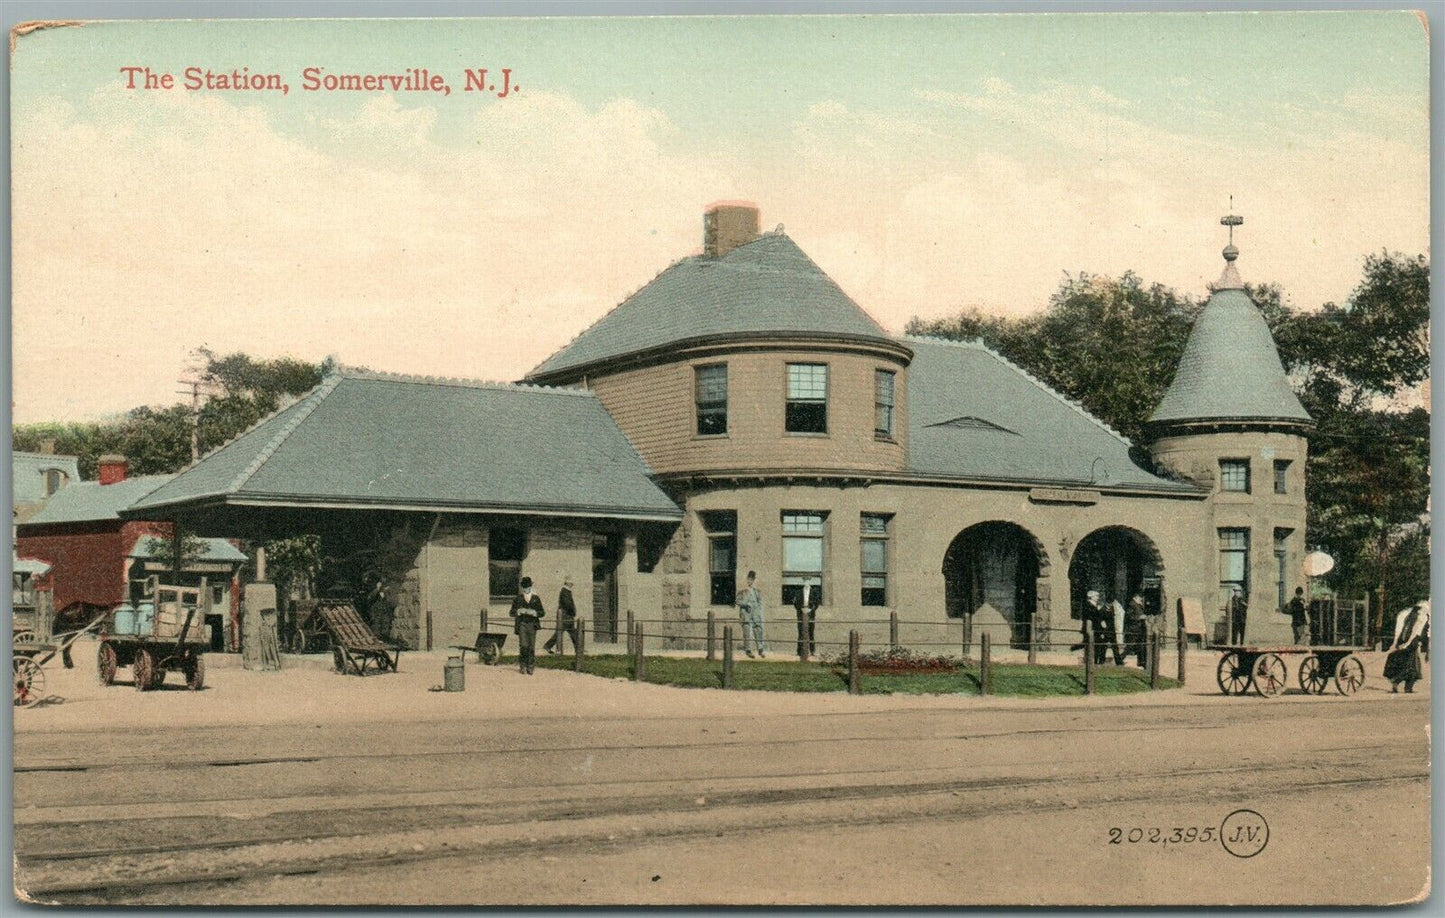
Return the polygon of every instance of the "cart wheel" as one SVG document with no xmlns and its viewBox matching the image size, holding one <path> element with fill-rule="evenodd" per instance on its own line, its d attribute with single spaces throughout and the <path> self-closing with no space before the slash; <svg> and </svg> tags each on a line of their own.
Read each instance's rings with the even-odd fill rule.
<svg viewBox="0 0 1445 918">
<path fill-rule="evenodd" d="M 1335 676 L 1335 685 L 1339 693 L 1346 696 L 1353 695 L 1363 684 L 1365 680 L 1365 673 L 1362 661 L 1356 656 L 1352 654 L 1343 659 L 1337 664 Z"/>
<path fill-rule="evenodd" d="M 153 674 L 151 682 L 151 689 L 154 690 L 161 688 L 164 683 L 168 670 L 157 661 L 153 669 Z"/>
<path fill-rule="evenodd" d="M 114 647 L 108 642 L 102 642 L 97 652 L 97 672 L 102 685 L 108 686 L 113 684 L 118 666 L 118 659 Z"/>
<path fill-rule="evenodd" d="M 32 707 L 45 698 L 45 678 L 42 666 L 28 657 L 15 657 L 13 661 L 14 688 L 13 705 L 21 707 Z"/>
<path fill-rule="evenodd" d="M 1243 666 L 1241 655 L 1232 651 L 1225 654 L 1221 659 L 1217 669 L 1217 681 L 1222 692 L 1227 695 L 1242 695 L 1248 690 L 1251 676 L 1249 670 Z"/>
<path fill-rule="evenodd" d="M 204 667 L 203 656 L 195 655 L 184 664 L 183 669 L 187 688 L 192 691 L 197 691 L 203 688 L 204 682 Z"/>
<path fill-rule="evenodd" d="M 1329 682 L 1329 677 L 1325 672 L 1320 658 L 1315 654 L 1305 655 L 1300 664 L 1298 674 L 1298 680 L 1300 687 L 1304 692 L 1312 694 L 1323 694 Z"/>
<path fill-rule="evenodd" d="M 479 658 L 481 662 L 487 665 L 495 665 L 500 658 L 500 651 L 496 643 L 492 642 L 484 643 L 479 653 Z"/>
<path fill-rule="evenodd" d="M 1255 691 L 1263 697 L 1273 697 L 1283 693 L 1287 680 L 1287 669 L 1282 657 L 1273 653 L 1266 653 L 1258 657 L 1252 670 L 1252 680 Z"/>
<path fill-rule="evenodd" d="M 136 648 L 132 666 L 133 682 L 137 691 L 147 691 L 153 687 L 155 664 L 153 654 L 147 648 Z"/>
<path fill-rule="evenodd" d="M 38 643 L 37 635 L 32 631 L 27 630 L 14 633 L 13 644 L 17 645 Z"/>
</svg>

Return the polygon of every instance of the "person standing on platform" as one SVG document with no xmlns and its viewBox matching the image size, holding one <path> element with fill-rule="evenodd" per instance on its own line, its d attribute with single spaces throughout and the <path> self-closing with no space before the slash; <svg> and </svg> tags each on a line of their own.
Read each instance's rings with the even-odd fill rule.
<svg viewBox="0 0 1445 918">
<path fill-rule="evenodd" d="M 1293 598 L 1288 604 L 1286 612 L 1290 615 L 1295 645 L 1308 645 L 1311 634 L 1311 629 L 1306 606 L 1303 597 L 1303 587 L 1297 587 Z"/>
<path fill-rule="evenodd" d="M 554 655 L 563 651 L 565 643 L 563 635 L 570 635 L 574 652 L 578 646 L 577 617 L 575 602 L 572 592 L 575 580 L 569 575 L 564 578 L 564 584 L 558 596 L 556 609 L 558 617 L 557 629 L 544 645 L 544 651 Z"/>
<path fill-rule="evenodd" d="M 1242 590 L 1237 586 L 1232 588 L 1231 595 L 1227 608 L 1230 633 L 1230 643 L 1237 646 L 1244 645 L 1247 619 L 1247 604 L 1244 598 Z"/>
<path fill-rule="evenodd" d="M 811 657 L 814 652 L 814 641 L 816 613 L 821 601 L 821 588 L 809 582 L 805 582 L 801 589 L 795 596 L 794 605 L 796 611 L 798 632 L 797 654 L 801 660 L 806 656 Z"/>
<path fill-rule="evenodd" d="M 1414 684 L 1422 678 L 1423 673 L 1420 651 L 1420 645 L 1429 624 L 1429 601 L 1422 602 L 1398 613 L 1395 629 L 1394 639 L 1387 655 L 1383 673 L 1391 685 L 1390 693 L 1396 693 L 1403 682 L 1406 693 L 1413 693 Z"/>
<path fill-rule="evenodd" d="M 535 665 L 535 639 L 541 620 L 545 615 L 544 607 L 539 595 L 533 592 L 533 583 L 530 577 L 523 577 L 520 582 L 520 592 L 513 600 L 509 614 L 515 619 L 514 632 L 518 637 L 519 653 L 519 671 L 529 675 L 533 673 Z"/>
<path fill-rule="evenodd" d="M 763 635 L 763 626 L 764 604 L 760 593 L 755 584 L 756 580 L 756 571 L 748 571 L 745 588 L 738 593 L 737 600 L 742 626 L 744 652 L 750 658 L 754 657 L 754 646 L 759 657 L 766 657 L 766 650 Z"/>
</svg>

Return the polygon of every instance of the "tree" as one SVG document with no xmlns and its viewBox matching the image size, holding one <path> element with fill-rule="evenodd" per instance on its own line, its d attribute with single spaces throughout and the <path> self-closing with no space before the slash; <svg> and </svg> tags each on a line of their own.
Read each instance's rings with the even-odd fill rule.
<svg viewBox="0 0 1445 918">
<path fill-rule="evenodd" d="M 149 556 L 158 562 L 163 564 L 168 571 L 178 573 L 199 560 L 207 553 L 207 544 L 188 529 L 176 526 L 173 537 L 167 538 L 156 536 L 149 537 L 146 544 L 146 551 Z M 162 581 L 166 580 L 163 574 Z"/>
<path fill-rule="evenodd" d="M 296 537 L 265 542 L 264 549 L 272 580 L 276 584 L 278 598 L 289 599 L 294 593 L 304 600 L 314 594 L 315 579 L 321 569 L 320 538 L 316 535 L 304 535 Z"/>
</svg>

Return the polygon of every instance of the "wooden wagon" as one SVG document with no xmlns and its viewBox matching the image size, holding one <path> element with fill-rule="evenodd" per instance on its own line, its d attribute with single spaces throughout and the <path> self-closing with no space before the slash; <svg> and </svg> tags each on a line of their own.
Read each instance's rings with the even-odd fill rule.
<svg viewBox="0 0 1445 918">
<path fill-rule="evenodd" d="M 1297 682 L 1301 690 L 1308 694 L 1323 694 L 1332 683 L 1340 695 L 1348 696 L 1356 693 L 1365 681 L 1365 669 L 1356 647 L 1308 646 L 1261 647 L 1236 645 L 1225 645 L 1214 648 L 1222 654 L 1216 672 L 1218 685 L 1225 695 L 1243 695 L 1251 690 L 1263 697 L 1273 697 L 1282 693 L 1289 682 L 1285 657 L 1301 656 L 1297 671 Z"/>
<path fill-rule="evenodd" d="M 131 666 L 134 686 L 139 692 L 161 688 L 169 670 L 183 673 L 186 688 L 199 691 L 204 685 L 204 651 L 210 647 L 209 628 L 203 623 L 210 610 L 211 593 L 204 577 L 198 587 L 159 585 L 153 577 L 146 590 L 149 600 L 133 608 L 126 604 L 108 613 L 97 652 L 97 672 L 102 685 L 114 684 L 119 668 Z"/>
</svg>

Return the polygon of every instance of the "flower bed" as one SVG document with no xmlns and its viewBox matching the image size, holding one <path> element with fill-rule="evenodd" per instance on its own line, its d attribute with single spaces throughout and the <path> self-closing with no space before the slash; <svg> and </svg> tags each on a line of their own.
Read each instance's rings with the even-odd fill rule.
<svg viewBox="0 0 1445 918">
<path fill-rule="evenodd" d="M 948 655 L 916 653 L 904 648 L 883 649 L 860 653 L 858 659 L 860 672 L 865 675 L 903 675 L 955 673 L 963 666 L 963 661 Z M 848 659 L 846 654 L 840 654 L 828 662 L 846 668 Z"/>
</svg>

